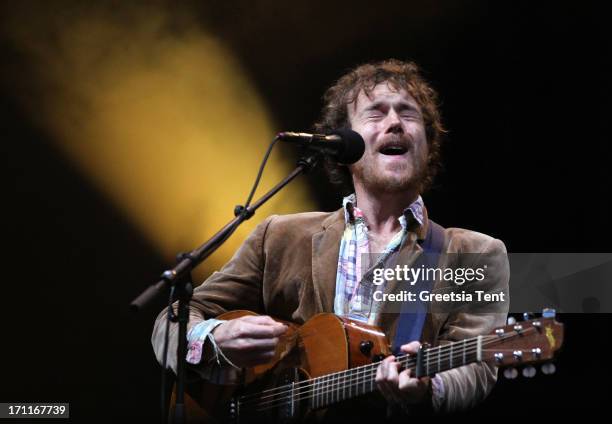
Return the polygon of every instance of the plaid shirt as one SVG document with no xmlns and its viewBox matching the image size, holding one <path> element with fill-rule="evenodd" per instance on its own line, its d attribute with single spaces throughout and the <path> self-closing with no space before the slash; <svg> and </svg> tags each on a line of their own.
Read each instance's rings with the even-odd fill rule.
<svg viewBox="0 0 612 424">
<path fill-rule="evenodd" d="M 370 252 L 368 237 L 368 228 L 361 210 L 355 206 L 356 200 L 355 193 L 343 198 L 343 207 L 345 214 L 345 230 L 342 237 L 339 252 L 334 305 L 334 313 L 340 315 L 372 324 L 376 321 L 376 312 L 372 311 L 372 306 L 374 286 L 371 282 L 362 279 L 365 273 L 374 268 L 382 266 L 391 256 L 397 252 L 408 233 L 408 221 L 413 218 L 419 225 L 423 225 L 424 215 L 423 211 L 424 207 L 421 195 L 410 205 L 398 219 L 401 225 L 401 230 L 397 232 L 384 250 L 372 264 L 369 260 L 375 252 Z"/>
</svg>

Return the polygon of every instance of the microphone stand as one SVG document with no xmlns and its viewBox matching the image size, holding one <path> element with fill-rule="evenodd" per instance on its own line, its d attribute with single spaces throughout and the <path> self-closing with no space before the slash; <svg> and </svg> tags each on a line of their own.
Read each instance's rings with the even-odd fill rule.
<svg viewBox="0 0 612 424">
<path fill-rule="evenodd" d="M 173 268 L 163 272 L 159 281 L 145 290 L 129 305 L 133 311 L 138 311 L 146 307 L 165 292 L 167 287 L 171 289 L 173 301 L 178 299 L 178 313 L 176 317 L 169 308 L 168 319 L 179 323 L 177 358 L 177 374 L 175 411 L 174 422 L 178 424 L 184 424 L 186 420 L 184 399 L 185 381 L 185 367 L 187 351 L 187 326 L 189 318 L 189 304 L 193 291 L 191 279 L 191 271 L 221 246 L 242 223 L 252 217 L 257 209 L 299 175 L 310 171 L 317 163 L 322 153 L 313 153 L 299 159 L 297 166 L 289 175 L 251 205 L 247 207 L 237 206 L 234 211 L 235 217 L 206 242 L 199 247 L 189 253 L 181 254 L 177 257 L 178 264 Z M 167 344 L 163 350 L 167 353 Z"/>
</svg>

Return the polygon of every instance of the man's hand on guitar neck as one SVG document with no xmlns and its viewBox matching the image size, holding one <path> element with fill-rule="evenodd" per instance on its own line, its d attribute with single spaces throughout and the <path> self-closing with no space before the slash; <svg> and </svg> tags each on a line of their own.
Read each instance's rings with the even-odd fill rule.
<svg viewBox="0 0 612 424">
<path fill-rule="evenodd" d="M 274 320 L 268 316 L 244 316 L 239 318 L 233 319 L 225 322 L 214 329 L 213 334 L 216 343 L 226 357 L 234 364 L 239 367 L 250 367 L 269 362 L 274 356 L 279 337 L 287 331 L 287 326 Z"/>
<path fill-rule="evenodd" d="M 383 360 L 377 368 L 376 381 L 379 390 L 389 403 L 402 407 L 406 405 L 417 404 L 426 401 L 430 401 L 426 397 L 431 395 L 431 379 L 428 377 L 423 377 L 419 379 L 410 375 L 410 368 L 399 372 L 400 364 L 395 361 L 395 357 L 392 355 Z M 420 344 L 418 340 L 401 346 L 402 352 L 410 354 L 417 354 Z"/>
</svg>

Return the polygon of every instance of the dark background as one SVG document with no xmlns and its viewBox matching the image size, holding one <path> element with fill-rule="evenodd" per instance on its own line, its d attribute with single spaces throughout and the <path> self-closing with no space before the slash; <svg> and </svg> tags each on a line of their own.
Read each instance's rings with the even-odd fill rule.
<svg viewBox="0 0 612 424">
<path fill-rule="evenodd" d="M 430 192 L 424 196 L 430 214 L 439 224 L 474 229 L 502 239 L 510 252 L 610 252 L 609 202 L 611 177 L 608 117 L 610 106 L 608 20 L 602 10 L 584 1 L 571 4 L 467 1 L 457 2 L 350 2 L 329 4 L 319 1 L 297 4 L 208 1 L 192 5 L 195 14 L 233 48 L 269 105 L 281 129 L 304 130 L 317 118 L 324 89 L 347 69 L 362 62 L 392 57 L 416 60 L 441 95 L 443 116 L 450 133 L 444 153 L 445 169 Z M 5 79 L 0 99 L 0 118 L 3 195 L 3 292 L 1 401 L 69 401 L 73 421 L 104 421 L 120 416 L 152 421 L 158 417 L 159 371 L 149 341 L 154 316 L 162 305 L 138 315 L 129 314 L 127 304 L 169 265 L 102 195 L 95 191 L 51 143 L 50 135 L 36 126 Z M 605 355 L 610 315 L 565 315 L 566 341 L 555 376 L 499 382 L 489 399 L 469 416 L 518 415 L 527 418 L 579 411 L 602 411 L 608 390 L 597 386 L 610 377 Z M 322 210 L 336 210 L 340 197 L 329 185 L 321 185 L 321 173 L 307 177 Z M 2 40 L 2 61 L 14 79 L 28 64 L 7 40 Z"/>
</svg>

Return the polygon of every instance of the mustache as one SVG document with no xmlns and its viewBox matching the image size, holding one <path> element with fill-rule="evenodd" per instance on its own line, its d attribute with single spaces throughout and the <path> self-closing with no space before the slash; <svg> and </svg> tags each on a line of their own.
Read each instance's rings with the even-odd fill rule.
<svg viewBox="0 0 612 424">
<path fill-rule="evenodd" d="M 413 146 L 414 143 L 412 138 L 406 134 L 389 134 L 380 141 L 374 149 L 379 152 L 385 149 L 392 148 L 401 148 L 406 150 L 410 150 Z"/>
</svg>

